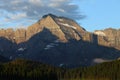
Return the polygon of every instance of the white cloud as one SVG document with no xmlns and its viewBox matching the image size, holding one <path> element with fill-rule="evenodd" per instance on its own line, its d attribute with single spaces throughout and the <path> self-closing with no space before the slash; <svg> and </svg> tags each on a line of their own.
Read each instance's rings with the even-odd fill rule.
<svg viewBox="0 0 120 80">
<path fill-rule="evenodd" d="M 7 20 L 12 21 L 14 20 L 17 21 L 15 20 L 19 21 L 24 19 L 28 20 L 30 19 L 35 20 L 39 20 L 41 16 L 45 15 L 49 13 L 55 14 L 55 15 L 68 17 L 74 19 L 80 19 L 81 17 L 80 13 L 79 12 L 79 6 L 75 4 L 69 4 L 73 2 L 71 1 L 79 1 L 77 0 L 0 0 L 0 11 L 5 12 L 5 14 L 0 14 L 0 17 L 4 17 L 6 21 Z"/>
<path fill-rule="evenodd" d="M 11 21 L 21 19 L 27 17 L 26 13 L 19 13 L 17 14 L 9 14 L 5 19 L 6 22 L 11 22 L 9 21 L 13 20 Z"/>
<path fill-rule="evenodd" d="M 42 0 L 29 0 L 30 3 L 38 6 L 38 5 L 43 6 L 43 4 Z"/>
<path fill-rule="evenodd" d="M 65 12 L 65 10 L 63 9 L 57 9 L 61 12 Z"/>
<path fill-rule="evenodd" d="M 47 5 L 50 7 L 59 7 L 61 5 L 58 3 L 51 3 Z"/>
<path fill-rule="evenodd" d="M 11 1 L 11 4 L 15 4 L 13 5 L 18 4 L 22 1 L 18 0 L 13 1 L 15 0 Z"/>
</svg>

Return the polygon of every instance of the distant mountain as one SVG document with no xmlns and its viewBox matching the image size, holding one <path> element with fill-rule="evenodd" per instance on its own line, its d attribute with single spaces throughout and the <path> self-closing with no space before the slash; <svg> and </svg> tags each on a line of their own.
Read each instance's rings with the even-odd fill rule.
<svg viewBox="0 0 120 80">
<path fill-rule="evenodd" d="M 108 29 L 95 31 L 94 33 L 99 36 L 98 39 L 98 41 L 99 39 L 98 44 L 106 46 L 113 47 L 119 50 L 120 50 L 120 29 L 116 30 L 118 29 L 109 28 Z M 101 42 L 103 41 L 101 40 L 102 38 L 101 37 L 105 38 L 103 39 L 107 41 L 107 43 L 106 44 Z"/>
<path fill-rule="evenodd" d="M 11 29 L 5 29 L 7 30 L 1 29 L 0 32 L 0 54 L 10 59 L 22 58 L 27 59 L 38 61 L 58 66 L 63 65 L 68 67 L 72 67 L 81 66 L 79 65 L 85 66 L 92 65 L 96 63 L 100 63 L 105 61 L 109 61 L 117 58 L 120 57 L 120 45 L 119 47 L 120 42 L 119 37 L 120 32 L 119 30 L 109 29 L 96 31 L 93 33 L 87 31 L 82 27 L 78 25 L 75 21 L 68 18 L 63 17 L 59 17 L 52 14 L 48 14 L 48 15 L 43 16 L 43 18 L 34 24 L 30 26 L 26 29 L 19 29 L 15 30 Z"/>
</svg>

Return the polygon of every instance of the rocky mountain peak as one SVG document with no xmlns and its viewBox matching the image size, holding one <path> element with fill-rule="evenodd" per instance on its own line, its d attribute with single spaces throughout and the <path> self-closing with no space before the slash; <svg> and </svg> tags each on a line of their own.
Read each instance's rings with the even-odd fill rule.
<svg viewBox="0 0 120 80">
<path fill-rule="evenodd" d="M 11 29 L 4 30 L 0 30 L 0 36 L 4 37 L 18 44 L 22 42 L 24 42 L 28 40 L 34 35 L 43 31 L 44 28 L 48 29 L 52 34 L 53 35 L 57 37 L 61 42 L 65 42 L 69 41 L 69 39 L 81 40 L 83 33 L 86 31 L 81 27 L 74 21 L 68 18 L 63 17 L 59 17 L 52 14 L 46 14 L 48 15 L 44 15 L 43 18 L 34 24 L 28 27 L 27 30 L 23 29 L 18 29 L 15 31 Z"/>
<path fill-rule="evenodd" d="M 48 14 L 43 16 L 42 18 L 45 18 L 49 16 L 53 18 L 58 17 L 50 13 Z"/>
<path fill-rule="evenodd" d="M 119 52 L 120 48 L 120 30 L 109 29 L 103 30 L 98 30 L 93 33 L 87 31 L 76 23 L 75 21 L 68 18 L 62 17 L 58 17 L 54 15 L 50 14 L 43 16 L 43 18 L 37 22 L 30 26 L 26 29 L 21 29 L 21 28 L 16 30 L 10 29 L 1 29 L 0 32 L 0 55 L 1 55 L 10 59 L 22 58 L 40 61 L 51 64 L 56 65 L 64 64 L 66 66 L 86 65 L 90 65 L 94 63 L 94 61 L 99 60 L 106 59 L 112 59 L 112 60 L 119 56 L 120 56 Z"/>
<path fill-rule="evenodd" d="M 103 30 L 97 30 L 93 33 L 88 32 L 82 27 L 77 24 L 74 20 L 64 17 L 56 16 L 52 14 L 48 14 L 46 15 L 45 15 L 37 22 L 30 26 L 26 29 L 20 29 L 14 30 L 10 28 L 8 29 L 0 29 L 0 37 L 3 37 L 13 42 L 14 43 L 20 44 L 21 43 L 28 41 L 33 36 L 42 32 L 44 32 L 44 33 L 42 37 L 46 40 L 50 40 L 51 38 L 52 41 L 51 37 L 55 36 L 60 42 L 67 42 L 72 39 L 77 40 L 77 41 L 82 40 L 94 43 L 101 45 L 114 47 L 118 49 L 120 49 L 120 36 L 119 38 L 120 34 L 120 30 L 118 30 L 110 28 Z M 50 31 L 51 35 L 50 34 L 48 38 L 48 36 L 49 35 L 45 35 L 45 37 L 44 34 L 48 34 L 49 33 Z M 46 39 L 49 38 L 50 38 L 50 39 Z M 45 38 L 46 36 L 47 38 Z M 47 31 L 44 31 L 45 30 Z"/>
<path fill-rule="evenodd" d="M 28 30 L 27 33 L 31 34 L 27 36 L 29 37 L 26 39 L 28 39 L 35 34 L 42 31 L 44 28 L 48 29 L 52 34 L 58 38 L 58 40 L 62 41 L 60 42 L 66 42 L 70 40 L 68 39 L 71 39 L 80 40 L 82 35 L 85 31 L 82 27 L 81 27 L 74 21 L 70 19 L 63 17 L 59 17 L 52 14 L 46 14 L 48 15 L 44 15 L 41 20 L 40 20 L 36 23 L 29 27 L 28 26 Z"/>
</svg>

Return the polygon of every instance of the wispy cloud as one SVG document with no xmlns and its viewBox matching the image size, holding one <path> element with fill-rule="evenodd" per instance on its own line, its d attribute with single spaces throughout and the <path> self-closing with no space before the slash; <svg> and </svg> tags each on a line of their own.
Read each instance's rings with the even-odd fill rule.
<svg viewBox="0 0 120 80">
<path fill-rule="evenodd" d="M 40 19 L 43 15 L 50 13 L 52 13 L 59 16 L 64 16 L 74 19 L 81 19 L 81 16 L 79 11 L 79 7 L 78 5 L 74 3 L 74 4 L 71 2 L 76 1 L 80 2 L 78 1 L 80 0 L 1 0 L 0 3 L 0 11 L 5 13 L 0 14 L 0 18 L 1 17 L 5 19 L 2 21 L 4 23 L 3 21 L 9 22 L 13 21 L 17 21 L 20 20 L 18 21 L 25 19 L 23 20 L 28 20 L 33 19 L 31 20 L 36 20 Z M 19 21 L 18 25 L 20 23 Z"/>
<path fill-rule="evenodd" d="M 27 17 L 26 13 L 18 13 L 14 14 L 9 14 L 5 16 L 7 17 L 3 20 L 6 22 L 11 22 L 9 21 L 13 20 L 11 21 L 16 20 L 22 19 Z"/>
</svg>

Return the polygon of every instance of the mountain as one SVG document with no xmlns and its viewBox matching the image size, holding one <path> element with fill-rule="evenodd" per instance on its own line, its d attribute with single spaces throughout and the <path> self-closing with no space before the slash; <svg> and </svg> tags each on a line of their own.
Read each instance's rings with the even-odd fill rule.
<svg viewBox="0 0 120 80">
<path fill-rule="evenodd" d="M 69 40 L 67 39 L 73 39 L 80 40 L 80 36 L 79 32 L 81 32 L 81 34 L 85 32 L 84 29 L 83 29 L 76 23 L 72 20 L 66 18 L 60 17 L 55 16 L 51 14 L 47 14 L 49 15 L 42 16 L 44 17 L 36 23 L 30 26 L 30 28 L 29 26 L 27 30 L 23 29 L 17 29 L 15 32 L 13 29 L 9 29 L 5 30 L 4 29 L 0 30 L 0 36 L 7 38 L 9 40 L 18 44 L 22 42 L 24 42 L 28 40 L 34 35 L 38 33 L 44 31 L 42 30 L 46 28 L 47 29 L 54 35 L 62 42 L 65 42 Z"/>
<path fill-rule="evenodd" d="M 44 63 L 51 64 L 57 66 L 63 65 L 69 67 L 74 67 L 82 65 L 83 66 L 94 65 L 92 64 L 100 63 L 106 61 L 110 61 L 112 60 L 120 57 L 120 51 L 119 43 L 120 45 L 119 36 L 119 30 L 110 29 L 102 30 L 104 31 L 100 30 L 96 31 L 93 33 L 87 31 L 82 27 L 78 25 L 75 21 L 65 17 L 59 17 L 52 14 L 48 14 L 48 15 L 43 16 L 41 20 L 30 26 L 26 29 L 19 29 L 15 30 L 11 29 L 5 29 L 7 30 L 1 29 L 0 32 L 0 54 L 3 56 L 13 60 L 17 58 L 22 58 L 27 59 L 44 62 Z"/>
</svg>

